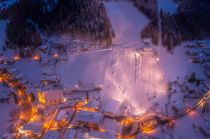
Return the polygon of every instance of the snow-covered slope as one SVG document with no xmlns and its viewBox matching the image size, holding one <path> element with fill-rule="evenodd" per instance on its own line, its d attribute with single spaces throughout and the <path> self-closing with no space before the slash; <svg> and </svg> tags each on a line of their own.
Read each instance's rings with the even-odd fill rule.
<svg viewBox="0 0 210 139">
<path fill-rule="evenodd" d="M 105 5 L 107 12 L 108 15 L 111 21 L 112 27 L 114 31 L 115 35 L 115 37 L 113 41 L 115 43 L 120 43 L 134 41 L 140 41 L 140 33 L 143 28 L 147 25 L 149 21 L 147 17 L 138 10 L 131 2 L 125 1 L 119 1 L 117 2 L 106 2 Z"/>
<path fill-rule="evenodd" d="M 160 65 L 162 68 L 164 72 L 165 77 L 168 81 L 172 81 L 176 80 L 179 75 L 179 77 L 183 77 L 188 74 L 194 72 L 199 72 L 200 70 L 200 69 L 199 65 L 194 64 L 189 61 L 189 57 L 186 54 L 186 49 L 182 46 L 176 48 L 173 55 L 167 52 L 167 51 L 164 47 L 160 47 L 156 48 L 156 52 L 157 51 L 160 58 Z"/>
</svg>

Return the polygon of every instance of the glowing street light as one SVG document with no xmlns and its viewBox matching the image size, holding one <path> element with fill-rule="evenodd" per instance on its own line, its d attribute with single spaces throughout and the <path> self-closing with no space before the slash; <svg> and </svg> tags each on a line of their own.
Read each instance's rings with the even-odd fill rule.
<svg viewBox="0 0 210 139">
<path fill-rule="evenodd" d="M 31 58 L 34 60 L 39 60 L 40 58 L 40 56 L 39 55 L 35 55 Z"/>
<path fill-rule="evenodd" d="M 53 56 L 54 58 L 58 58 L 59 56 L 56 52 Z"/>
<path fill-rule="evenodd" d="M 157 57 L 156 60 L 157 62 L 160 61 L 160 58 Z"/>
<path fill-rule="evenodd" d="M 17 55 L 16 55 L 12 58 L 16 61 L 20 60 L 20 57 Z"/>
</svg>

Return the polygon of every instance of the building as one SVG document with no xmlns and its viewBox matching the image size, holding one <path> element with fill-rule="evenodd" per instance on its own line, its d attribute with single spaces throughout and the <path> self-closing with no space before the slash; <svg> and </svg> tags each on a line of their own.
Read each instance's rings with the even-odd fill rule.
<svg viewBox="0 0 210 139">
<path fill-rule="evenodd" d="M 122 124 L 118 122 L 114 119 L 108 118 L 104 118 L 102 125 L 102 129 L 104 129 L 104 130 L 112 132 L 118 135 L 121 135 L 123 126 Z"/>
<path fill-rule="evenodd" d="M 40 103 L 45 105 L 48 106 L 54 105 L 58 104 L 63 103 L 64 100 L 63 95 L 63 90 L 48 90 L 50 91 L 46 91 L 38 92 L 38 98 Z"/>
<path fill-rule="evenodd" d="M 79 125 L 83 125 L 92 127 L 97 128 L 99 128 L 103 119 L 103 115 L 101 113 L 95 112 L 83 111 L 79 111 L 76 116 L 75 119 L 75 123 Z"/>
<path fill-rule="evenodd" d="M 85 107 L 94 109 L 99 110 L 101 103 L 99 101 L 95 100 L 92 100 L 88 102 L 85 106 Z"/>
<path fill-rule="evenodd" d="M 27 136 L 33 136 L 40 137 L 42 132 L 43 124 L 44 123 L 38 122 L 31 122 L 25 125 L 24 126 L 22 130 L 21 129 L 21 133 L 22 133 Z"/>
<path fill-rule="evenodd" d="M 180 102 L 175 102 L 172 106 L 173 110 L 177 113 L 183 110 L 185 107 L 184 103 L 182 101 Z"/>
<path fill-rule="evenodd" d="M 60 76 L 56 75 L 52 75 L 48 76 L 49 75 L 42 75 L 40 78 L 41 83 L 46 83 L 44 82 L 53 83 L 58 83 L 60 80 Z"/>
<path fill-rule="evenodd" d="M 68 121 L 70 121 L 74 118 L 75 114 L 75 110 L 72 108 L 63 108 L 65 109 L 61 109 L 58 113 L 54 120 L 58 123 L 60 124 L 58 125 L 64 125 L 68 123 Z"/>
<path fill-rule="evenodd" d="M 44 68 L 43 66 L 42 73 L 44 75 L 52 75 L 56 72 L 54 72 L 54 67 L 52 66 L 45 66 Z"/>
<path fill-rule="evenodd" d="M 10 68 L 6 70 L 11 74 L 15 74 L 20 73 L 14 68 Z"/>
<path fill-rule="evenodd" d="M 70 139 L 74 139 L 75 138 L 77 133 L 76 130 L 72 129 L 70 129 L 68 133 L 68 134 L 67 138 Z"/>
<path fill-rule="evenodd" d="M 54 132 L 54 130 L 51 130 L 47 131 L 48 132 L 44 135 L 43 139 L 59 139 L 59 132 L 55 130 Z"/>
<path fill-rule="evenodd" d="M 107 131 L 103 133 L 103 138 L 101 139 L 116 139 L 116 135 L 112 132 Z"/>
<path fill-rule="evenodd" d="M 121 104 L 119 101 L 111 99 L 105 99 L 102 103 L 101 110 L 99 110 L 103 113 L 109 114 L 110 115 L 114 115 L 118 114 L 119 108 Z"/>
<path fill-rule="evenodd" d="M 22 74 L 20 73 L 18 73 L 14 75 L 15 78 L 19 80 L 24 78 L 25 76 Z"/>
</svg>

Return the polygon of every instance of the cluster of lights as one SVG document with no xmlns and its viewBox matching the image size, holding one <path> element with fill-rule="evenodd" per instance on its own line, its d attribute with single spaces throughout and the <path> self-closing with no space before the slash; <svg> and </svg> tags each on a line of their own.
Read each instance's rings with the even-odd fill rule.
<svg viewBox="0 0 210 139">
<path fill-rule="evenodd" d="M 35 55 L 31 58 L 34 60 L 39 60 L 40 58 L 40 56 L 39 55 Z"/>
<path fill-rule="evenodd" d="M 16 55 L 12 58 L 16 61 L 20 60 L 20 56 Z"/>
</svg>

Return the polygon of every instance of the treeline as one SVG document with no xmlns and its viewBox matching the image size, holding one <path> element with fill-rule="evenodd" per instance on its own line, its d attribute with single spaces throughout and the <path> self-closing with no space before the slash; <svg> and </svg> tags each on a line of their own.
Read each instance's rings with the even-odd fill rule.
<svg viewBox="0 0 210 139">
<path fill-rule="evenodd" d="M 42 34 L 49 35 L 56 33 L 61 34 L 65 34 L 70 35 L 75 37 L 86 38 L 90 41 L 99 41 L 109 43 L 111 43 L 113 34 L 110 22 L 106 14 L 105 8 L 103 4 L 96 0 L 41 0 L 19 0 L 13 5 L 8 9 L 3 11 L 1 16 L 9 20 L 6 31 L 7 39 L 6 46 L 12 48 L 24 49 L 26 47 L 35 47 L 39 45 L 42 40 L 41 38 Z"/>
<path fill-rule="evenodd" d="M 171 15 L 162 11 L 161 13 L 162 27 L 162 31 L 163 45 L 167 47 L 169 49 L 167 50 L 171 50 L 182 41 L 191 40 L 196 40 L 208 38 L 210 37 L 210 8 L 210 1 L 208 0 L 187 0 L 189 1 L 178 0 L 179 5 L 177 10 L 177 14 Z"/>
<path fill-rule="evenodd" d="M 150 18 L 150 22 L 141 32 L 141 38 L 151 38 L 154 44 L 157 44 L 158 42 L 159 30 L 159 26 L 158 22 L 159 24 L 158 13 L 158 9 L 157 0 L 133 0 L 135 6 L 141 11 L 148 17 Z"/>
</svg>

